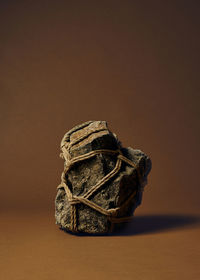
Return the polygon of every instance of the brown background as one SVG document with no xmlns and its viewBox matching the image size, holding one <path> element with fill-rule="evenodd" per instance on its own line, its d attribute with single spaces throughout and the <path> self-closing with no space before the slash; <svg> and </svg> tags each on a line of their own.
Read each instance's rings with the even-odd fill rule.
<svg viewBox="0 0 200 280">
<path fill-rule="evenodd" d="M 170 279 L 200 279 L 199 259 L 200 255 L 198 226 L 200 209 L 199 198 L 199 89 L 199 1 L 24 1 L 0 1 L 0 115 L 1 133 L 0 142 L 1 152 L 0 219 L 0 279 L 6 280 L 59 279 L 135 279 L 139 280 Z M 139 148 L 145 152 L 152 158 L 153 166 L 145 192 L 142 206 L 136 212 L 136 218 L 123 233 L 108 237 L 78 237 L 61 232 L 54 223 L 54 199 L 64 163 L 59 157 L 59 144 L 64 133 L 75 125 L 88 120 L 107 120 L 111 130 L 117 134 L 124 145 Z"/>
</svg>

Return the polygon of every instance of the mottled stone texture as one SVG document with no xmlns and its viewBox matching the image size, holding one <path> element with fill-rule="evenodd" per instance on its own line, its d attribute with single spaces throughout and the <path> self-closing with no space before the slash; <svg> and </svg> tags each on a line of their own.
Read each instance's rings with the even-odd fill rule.
<svg viewBox="0 0 200 280">
<path fill-rule="evenodd" d="M 65 149 L 71 158 L 96 150 L 103 149 L 108 149 L 115 150 L 120 149 L 125 156 L 138 166 L 138 170 L 140 174 L 139 179 L 135 168 L 123 162 L 119 173 L 112 178 L 95 193 L 90 199 L 92 201 L 105 209 L 109 209 L 119 207 L 127 200 L 134 191 L 136 191 L 135 197 L 122 209 L 118 212 L 118 217 L 122 217 L 131 216 L 136 208 L 141 202 L 143 188 L 147 182 L 147 176 L 151 168 L 151 162 L 148 156 L 139 150 L 129 148 L 123 148 L 116 135 L 109 131 L 106 121 L 91 121 L 75 127 L 66 133 L 61 143 L 61 150 Z M 99 154 L 91 158 L 77 163 L 69 170 L 66 176 L 67 183 L 73 195 L 79 196 L 83 195 L 102 178 L 114 168 L 117 159 L 116 155 L 103 154 Z M 115 229 L 116 225 L 113 226 L 106 216 L 98 212 L 83 204 L 77 204 L 77 227 L 79 232 L 99 234 L 109 232 Z M 55 203 L 56 208 L 55 215 L 57 224 L 63 229 L 71 232 L 71 216 L 70 207 L 64 188 L 60 188 L 57 192 Z M 65 164 L 67 160 L 65 157 Z"/>
</svg>

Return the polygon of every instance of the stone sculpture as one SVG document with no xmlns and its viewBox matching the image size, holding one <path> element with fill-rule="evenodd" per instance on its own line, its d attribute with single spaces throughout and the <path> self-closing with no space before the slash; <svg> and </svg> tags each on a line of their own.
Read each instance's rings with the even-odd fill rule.
<svg viewBox="0 0 200 280">
<path fill-rule="evenodd" d="M 119 226 L 129 221 L 132 218 L 135 208 L 141 204 L 143 189 L 147 182 L 147 176 L 151 168 L 151 159 L 139 150 L 129 148 L 123 148 L 116 135 L 109 130 L 105 121 L 89 121 L 80 125 L 76 126 L 65 134 L 61 142 L 61 156 L 64 160 L 64 171 L 61 177 L 61 183 L 58 187 L 55 203 L 55 211 L 56 223 L 63 229 L 70 232 L 79 233 L 102 234 L 111 232 Z"/>
</svg>

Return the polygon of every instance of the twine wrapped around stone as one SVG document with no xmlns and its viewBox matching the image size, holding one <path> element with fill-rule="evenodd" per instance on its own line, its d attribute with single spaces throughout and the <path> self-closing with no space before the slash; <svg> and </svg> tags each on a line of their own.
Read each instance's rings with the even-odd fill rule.
<svg viewBox="0 0 200 280">
<path fill-rule="evenodd" d="M 65 161 L 64 166 L 64 170 L 61 177 L 61 184 L 59 185 L 55 202 L 56 208 L 56 223 L 63 229 L 76 233 L 80 232 L 98 234 L 111 232 L 115 229 L 117 224 L 119 225 L 132 219 L 134 210 L 141 202 L 143 189 L 147 181 L 147 176 L 151 168 L 151 162 L 149 158 L 139 150 L 134 150 L 131 148 L 123 148 L 115 135 L 109 131 L 105 121 L 89 121 L 73 128 L 65 134 L 61 142 L 61 156 Z"/>
</svg>

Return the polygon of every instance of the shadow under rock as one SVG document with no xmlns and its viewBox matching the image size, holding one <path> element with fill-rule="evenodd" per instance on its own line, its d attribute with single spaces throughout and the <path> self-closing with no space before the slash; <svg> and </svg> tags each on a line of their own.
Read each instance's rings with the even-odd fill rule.
<svg viewBox="0 0 200 280">
<path fill-rule="evenodd" d="M 200 217 L 198 216 L 186 215 L 169 215 L 165 214 L 167 215 L 153 215 L 137 216 L 133 218 L 133 221 L 121 228 L 116 231 L 111 235 L 114 236 L 120 236 L 137 235 L 154 233 L 177 229 L 178 228 L 183 228 L 189 226 L 194 226 L 200 224 Z"/>
</svg>

